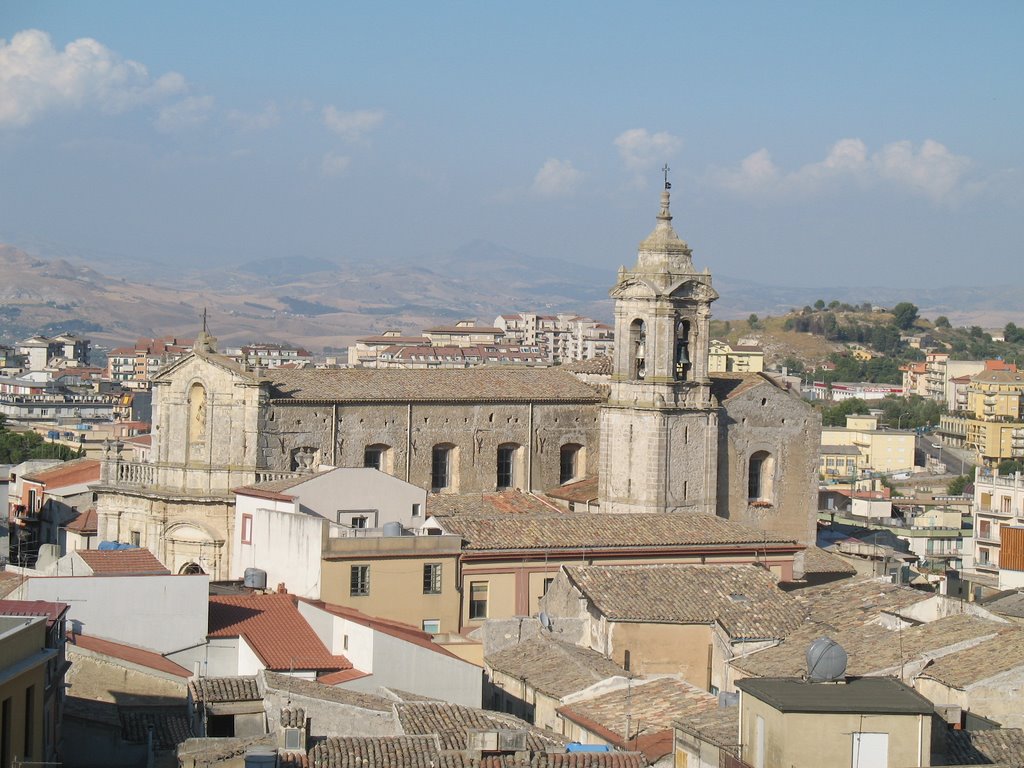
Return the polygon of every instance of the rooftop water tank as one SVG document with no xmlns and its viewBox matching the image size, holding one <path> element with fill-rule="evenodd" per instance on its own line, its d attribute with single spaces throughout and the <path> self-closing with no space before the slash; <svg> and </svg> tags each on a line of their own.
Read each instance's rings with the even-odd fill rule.
<svg viewBox="0 0 1024 768">
<path fill-rule="evenodd" d="M 402 536 L 404 531 L 402 524 L 396 521 L 393 521 L 387 522 L 383 525 L 383 535 L 386 537 L 395 537 Z"/>
<path fill-rule="evenodd" d="M 807 669 L 808 678 L 814 682 L 832 682 L 840 680 L 845 676 L 848 658 L 844 649 L 835 641 L 825 636 L 812 642 L 806 653 Z"/>
<path fill-rule="evenodd" d="M 258 590 L 265 590 L 267 583 L 267 574 L 264 570 L 256 568 L 246 568 L 244 572 L 243 584 L 246 588 Z"/>
</svg>

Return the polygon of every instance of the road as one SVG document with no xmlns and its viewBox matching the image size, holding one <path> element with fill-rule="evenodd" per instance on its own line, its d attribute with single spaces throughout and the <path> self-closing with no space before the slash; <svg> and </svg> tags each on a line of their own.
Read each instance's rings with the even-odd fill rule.
<svg viewBox="0 0 1024 768">
<path fill-rule="evenodd" d="M 916 437 L 916 449 L 924 455 L 938 460 L 946 465 L 948 474 L 973 474 L 973 469 L 976 465 L 973 452 L 948 447 L 941 444 L 937 436 L 933 435 L 922 435 Z M 939 448 L 932 447 L 939 444 Z"/>
</svg>

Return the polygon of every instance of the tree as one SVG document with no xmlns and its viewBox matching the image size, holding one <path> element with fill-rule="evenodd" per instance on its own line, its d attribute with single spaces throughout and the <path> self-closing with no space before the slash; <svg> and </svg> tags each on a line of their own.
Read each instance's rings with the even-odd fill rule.
<svg viewBox="0 0 1024 768">
<path fill-rule="evenodd" d="M 833 310 L 839 307 L 840 307 L 840 302 L 837 300 L 833 300 L 828 304 L 828 308 Z"/>
<path fill-rule="evenodd" d="M 758 327 L 759 319 L 757 314 L 752 313 L 747 320 L 748 324 L 752 329 Z"/>
<path fill-rule="evenodd" d="M 903 330 L 911 329 L 918 317 L 918 308 L 913 304 L 909 302 L 901 302 L 893 308 L 894 321 L 897 327 Z"/>
<path fill-rule="evenodd" d="M 934 324 L 936 328 L 950 329 L 951 325 L 949 320 L 946 316 L 942 315 L 937 317 Z"/>
<path fill-rule="evenodd" d="M 1007 459 L 1000 462 L 998 466 L 999 475 L 1006 476 L 1019 472 L 1024 472 L 1024 466 L 1021 462 Z"/>
<path fill-rule="evenodd" d="M 820 310 L 824 309 L 826 305 L 823 299 L 818 299 L 814 304 L 814 308 L 818 310 Z"/>
<path fill-rule="evenodd" d="M 969 475 L 963 475 L 954 478 L 950 481 L 947 487 L 947 493 L 950 495 L 962 495 L 965 491 L 971 479 Z"/>
<path fill-rule="evenodd" d="M 846 416 L 856 414 L 864 414 L 868 413 L 868 405 L 864 400 L 857 398 L 850 398 L 840 402 L 833 406 L 822 409 L 822 422 L 824 426 L 846 426 Z"/>
</svg>

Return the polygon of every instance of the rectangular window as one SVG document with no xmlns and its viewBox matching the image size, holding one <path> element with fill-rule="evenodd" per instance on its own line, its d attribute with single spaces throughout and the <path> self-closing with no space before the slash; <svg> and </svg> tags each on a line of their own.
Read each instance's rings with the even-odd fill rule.
<svg viewBox="0 0 1024 768">
<path fill-rule="evenodd" d="M 427 633 L 436 634 L 440 632 L 440 620 L 434 619 L 428 619 L 422 621 L 422 630 Z"/>
<path fill-rule="evenodd" d="M 431 484 L 431 489 L 435 491 L 450 488 L 450 459 L 451 451 L 450 447 L 444 446 L 435 446 L 432 451 Z"/>
<path fill-rule="evenodd" d="M 352 528 L 361 529 L 365 529 L 367 526 L 368 517 L 364 516 L 354 516 L 351 518 L 350 527 Z"/>
<path fill-rule="evenodd" d="M 350 596 L 369 596 L 369 565 L 352 565 L 350 571 Z"/>
<path fill-rule="evenodd" d="M 252 544 L 252 534 L 253 516 L 250 514 L 243 514 L 242 518 L 241 539 L 241 543 L 246 544 Z"/>
<path fill-rule="evenodd" d="M 141 547 L 141 533 L 138 531 L 131 531 L 131 544 L 135 547 Z"/>
<path fill-rule="evenodd" d="M 979 523 L 979 537 L 985 539 L 991 538 L 991 525 L 990 521 L 986 520 L 980 520 Z"/>
<path fill-rule="evenodd" d="M 364 467 L 382 470 L 382 465 L 383 449 L 376 447 L 367 447 L 364 451 Z"/>
<path fill-rule="evenodd" d="M 496 486 L 498 490 L 502 490 L 514 487 L 514 469 L 515 447 L 511 446 L 500 446 L 497 451 L 497 475 Z"/>
<path fill-rule="evenodd" d="M 542 595 L 546 595 L 550 587 L 554 580 L 553 576 L 543 579 Z"/>
<path fill-rule="evenodd" d="M 1000 510 L 1002 514 L 1010 514 L 1011 508 L 1011 500 L 1009 497 L 1003 496 L 1000 503 Z"/>
<path fill-rule="evenodd" d="M 488 582 L 471 582 L 470 587 L 469 620 L 475 620 L 486 619 L 488 612 Z"/>
<path fill-rule="evenodd" d="M 12 707 L 10 698 L 5 698 L 0 706 L 0 768 L 10 768 L 10 758 L 13 751 L 12 746 L 11 737 Z"/>
<path fill-rule="evenodd" d="M 421 503 L 412 503 L 412 517 L 420 517 L 422 513 L 421 508 Z"/>
<path fill-rule="evenodd" d="M 442 575 L 442 563 L 429 563 L 423 565 L 423 594 L 440 594 L 442 590 L 441 573 Z"/>
</svg>

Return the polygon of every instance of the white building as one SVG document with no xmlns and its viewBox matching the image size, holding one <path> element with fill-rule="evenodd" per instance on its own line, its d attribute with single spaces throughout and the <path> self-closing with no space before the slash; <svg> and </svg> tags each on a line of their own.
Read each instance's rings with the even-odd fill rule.
<svg viewBox="0 0 1024 768">
<path fill-rule="evenodd" d="M 321 576 L 321 556 L 325 539 L 380 535 L 387 524 L 396 524 L 404 528 L 416 528 L 422 523 L 426 496 L 425 490 L 371 467 L 333 469 L 314 475 L 308 475 L 235 489 L 235 536 L 229 578 L 243 579 L 247 569 L 255 568 L 265 572 L 268 588 L 284 583 L 290 593 L 314 599 L 320 598 Z M 384 470 L 389 459 L 385 452 L 371 456 L 368 451 L 367 460 L 374 460 Z"/>
<path fill-rule="evenodd" d="M 1000 574 L 1000 590 L 1024 584 L 1004 584 L 1008 577 L 1012 578 L 1012 574 L 1003 574 L 1000 570 L 1003 528 L 1024 526 L 1024 476 L 1019 473 L 1009 476 L 1000 476 L 997 469 L 977 468 L 974 486 L 974 512 L 975 516 L 974 557 L 974 566 L 977 571 Z"/>
</svg>

